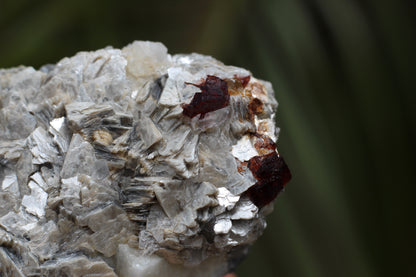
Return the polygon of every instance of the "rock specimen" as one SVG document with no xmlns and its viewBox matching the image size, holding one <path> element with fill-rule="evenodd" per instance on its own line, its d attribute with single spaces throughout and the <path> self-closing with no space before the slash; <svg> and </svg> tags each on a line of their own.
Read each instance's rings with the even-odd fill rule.
<svg viewBox="0 0 416 277">
<path fill-rule="evenodd" d="M 266 226 L 265 215 L 272 210 L 272 201 L 290 179 L 290 172 L 275 148 L 277 130 L 274 124 L 274 115 L 277 105 L 270 83 L 255 79 L 247 70 L 225 65 L 210 57 L 197 54 L 171 56 L 161 43 L 135 42 L 122 49 L 107 48 L 93 52 L 82 52 L 70 58 L 65 58 L 55 65 L 47 65 L 37 70 L 30 67 L 19 67 L 0 71 L 0 276 L 220 276 L 233 269 L 246 254 L 248 248 L 261 234 Z"/>
</svg>

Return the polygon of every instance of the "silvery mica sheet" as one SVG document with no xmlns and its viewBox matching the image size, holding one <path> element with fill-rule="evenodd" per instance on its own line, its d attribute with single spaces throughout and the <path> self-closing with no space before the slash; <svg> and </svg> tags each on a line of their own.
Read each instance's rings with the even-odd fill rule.
<svg viewBox="0 0 416 277">
<path fill-rule="evenodd" d="M 211 57 L 198 54 L 182 55 L 169 55 L 164 44 L 151 42 L 135 42 L 122 49 L 107 48 L 92 52 L 81 52 L 54 65 L 47 65 L 37 70 L 31 67 L 17 67 L 0 71 L 0 276 L 220 276 L 232 270 L 247 253 L 249 247 L 262 233 L 266 225 L 265 217 L 272 209 L 272 201 L 290 179 L 290 172 L 276 149 L 278 130 L 275 126 L 276 101 L 270 83 L 256 79 L 245 69 L 225 65 Z"/>
</svg>

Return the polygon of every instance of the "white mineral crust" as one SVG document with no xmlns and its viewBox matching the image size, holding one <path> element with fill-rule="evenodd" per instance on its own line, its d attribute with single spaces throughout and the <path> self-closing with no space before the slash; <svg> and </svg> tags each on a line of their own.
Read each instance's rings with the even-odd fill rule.
<svg viewBox="0 0 416 277">
<path fill-rule="evenodd" d="M 150 42 L 135 42 L 122 49 L 107 48 L 92 52 L 83 52 L 36 70 L 31 67 L 17 67 L 0 71 L 0 276 L 220 276 L 233 269 L 265 228 L 265 215 L 271 207 L 258 208 L 244 193 L 257 182 L 245 163 L 266 150 L 255 146 L 257 133 L 276 141 L 278 132 L 273 119 L 277 104 L 270 84 L 256 79 L 247 70 L 225 65 L 210 57 L 197 54 L 183 55 L 169 55 L 164 44 Z M 201 91 L 201 85 L 213 75 L 228 83 L 229 100 L 220 107 L 203 112 L 192 101 Z M 252 99 L 260 100 L 261 111 L 250 111 Z M 186 106 L 197 114 L 185 116 Z M 215 95 L 205 105 L 221 100 Z"/>
</svg>

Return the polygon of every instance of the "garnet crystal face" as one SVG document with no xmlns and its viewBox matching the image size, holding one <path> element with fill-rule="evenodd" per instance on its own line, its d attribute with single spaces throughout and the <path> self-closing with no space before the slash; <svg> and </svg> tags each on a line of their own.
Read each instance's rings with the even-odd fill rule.
<svg viewBox="0 0 416 277">
<path fill-rule="evenodd" d="M 190 83 L 186 83 L 186 84 L 195 86 L 201 89 L 201 92 L 195 94 L 190 104 L 186 104 L 182 105 L 184 115 L 192 118 L 200 113 L 200 118 L 203 119 L 206 113 L 210 112 L 226 107 L 229 103 L 230 94 L 229 95 L 227 82 L 215 76 L 208 75 L 206 79 L 202 84 L 198 85 Z"/>
<path fill-rule="evenodd" d="M 182 55 L 169 55 L 164 44 L 149 42 L 135 42 L 121 49 L 107 48 L 91 52 L 82 52 L 36 71 L 31 67 L 0 69 L 0 199 L 4 199 L 0 206 L 0 276 L 93 276 L 120 277 L 179 276 L 218 277 L 233 269 L 264 230 L 273 200 L 290 179 L 290 171 L 276 150 L 277 132 L 274 121 L 277 104 L 271 84 L 257 79 L 244 69 L 225 65 L 210 57 L 198 54 Z"/>
<path fill-rule="evenodd" d="M 289 169 L 282 157 L 281 157 L 275 152 L 262 156 L 256 156 L 250 159 L 248 163 L 248 167 L 251 171 L 256 179 L 258 180 L 256 184 L 248 189 L 245 193 L 256 206 L 260 208 L 268 204 L 275 199 L 278 194 L 291 179 L 291 174 Z"/>
</svg>

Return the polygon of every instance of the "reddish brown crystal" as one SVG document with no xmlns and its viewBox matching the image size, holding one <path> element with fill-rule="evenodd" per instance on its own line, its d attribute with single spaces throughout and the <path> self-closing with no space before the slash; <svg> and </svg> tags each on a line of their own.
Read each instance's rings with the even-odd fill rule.
<svg viewBox="0 0 416 277">
<path fill-rule="evenodd" d="M 274 141 L 269 137 L 268 136 L 257 133 L 254 135 L 256 136 L 256 140 L 254 144 L 254 146 L 260 153 L 262 149 L 263 150 L 271 150 L 274 152 L 275 148 L 276 150 L 276 145 Z"/>
<path fill-rule="evenodd" d="M 238 80 L 239 80 L 243 87 L 244 89 L 248 84 L 249 82 L 251 77 L 250 76 L 250 75 L 244 77 L 240 77 L 236 75 L 234 75 L 234 78 Z"/>
<path fill-rule="evenodd" d="M 249 197 L 252 202 L 258 207 L 260 208 L 268 204 L 275 199 L 278 194 L 291 179 L 291 174 L 289 169 L 282 157 L 281 157 L 275 152 L 262 156 L 255 156 L 248 161 L 248 167 L 257 180 L 256 184 L 248 189 L 244 194 Z"/>
<path fill-rule="evenodd" d="M 253 98 L 250 102 L 248 106 L 249 110 L 252 114 L 257 115 L 262 113 L 264 109 L 263 107 L 263 103 L 260 99 L 256 98 Z"/>
<path fill-rule="evenodd" d="M 234 78 L 229 79 L 225 79 L 225 80 L 227 83 L 230 95 L 246 95 L 246 91 L 245 93 L 244 90 L 248 84 L 251 78 L 251 76 L 250 75 L 243 77 L 239 77 L 236 75 L 234 75 Z"/>
<path fill-rule="evenodd" d="M 201 119 L 204 118 L 205 114 L 225 107 L 229 104 L 229 100 L 230 96 L 228 90 L 228 86 L 226 81 L 222 79 L 212 75 L 208 75 L 206 79 L 203 83 L 199 85 L 190 83 L 185 83 L 188 84 L 193 85 L 201 89 L 201 92 L 195 94 L 191 102 L 191 103 L 182 105 L 184 115 L 192 118 L 199 114 Z"/>
</svg>

